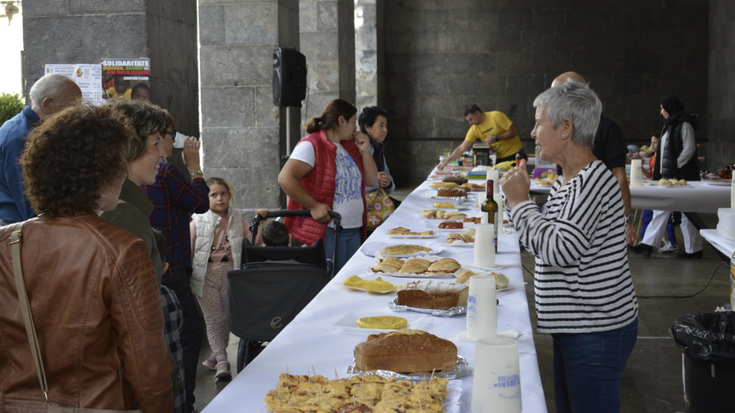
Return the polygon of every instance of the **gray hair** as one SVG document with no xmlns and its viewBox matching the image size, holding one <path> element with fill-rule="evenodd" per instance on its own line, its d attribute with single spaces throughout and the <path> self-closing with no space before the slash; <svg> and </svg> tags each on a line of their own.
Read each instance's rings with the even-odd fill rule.
<svg viewBox="0 0 735 413">
<path fill-rule="evenodd" d="M 543 108 L 555 129 L 567 118 L 571 120 L 574 127 L 572 141 L 577 144 L 592 147 L 602 112 L 602 104 L 595 92 L 588 87 L 568 78 L 564 83 L 555 87 L 548 89 L 535 98 L 533 104 L 534 108 Z"/>
<path fill-rule="evenodd" d="M 70 77 L 57 73 L 53 73 L 41 77 L 32 87 L 30 92 L 31 106 L 34 109 L 42 108 L 43 100 L 47 98 L 51 98 L 56 101 L 60 100 L 62 96 L 66 91 L 66 82 L 75 83 Z"/>
</svg>

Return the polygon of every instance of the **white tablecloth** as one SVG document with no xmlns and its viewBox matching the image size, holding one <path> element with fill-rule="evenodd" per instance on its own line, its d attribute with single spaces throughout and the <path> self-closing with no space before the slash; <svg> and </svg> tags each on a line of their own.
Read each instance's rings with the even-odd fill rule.
<svg viewBox="0 0 735 413">
<path fill-rule="evenodd" d="M 728 257 L 732 257 L 732 256 L 735 251 L 735 241 L 729 239 L 724 237 L 718 233 L 716 229 L 701 229 L 700 232 L 701 236 L 709 242 L 713 246 L 719 251 Z"/>
<path fill-rule="evenodd" d="M 702 213 L 716 213 L 718 208 L 730 208 L 730 187 L 714 185 L 697 181 L 691 181 L 687 186 L 679 187 L 663 187 L 656 184 L 644 183 L 643 188 L 630 188 L 632 208 L 637 209 L 662 210 Z M 551 186 L 541 186 L 532 180 L 531 188 L 532 192 L 549 194 Z"/>
<path fill-rule="evenodd" d="M 395 298 L 396 294 L 378 295 L 350 290 L 341 285 L 344 279 L 355 274 L 370 279 L 364 272 L 375 260 L 359 251 L 322 291 L 279 335 L 262 353 L 213 399 L 203 412 L 210 413 L 233 412 L 265 412 L 265 404 L 262 400 L 268 390 L 275 388 L 279 374 L 287 371 L 293 374 L 319 374 L 332 378 L 337 374 L 345 378 L 347 368 L 352 364 L 354 346 L 367 338 L 369 331 L 357 331 L 336 326 L 335 322 L 349 312 L 368 313 L 378 315 L 392 313 L 386 304 Z M 496 265 L 510 266 L 500 271 L 510 278 L 510 287 L 497 293 L 500 304 L 498 308 L 498 326 L 500 330 L 519 329 L 522 333 L 518 339 L 520 358 L 523 412 L 543 413 L 547 411 L 538 366 L 524 285 L 517 237 L 513 233 L 500 236 Z M 366 242 L 423 243 L 429 240 L 398 240 L 387 238 L 388 229 L 400 226 L 422 231 L 428 229 L 426 220 L 420 217 L 419 210 L 431 208 L 433 201 L 429 198 L 437 192 L 429 189 L 427 181 L 411 194 L 388 220 Z M 466 321 L 464 315 L 449 318 L 427 315 L 417 328 L 447 339 L 453 339 L 465 329 Z M 441 256 L 456 258 L 463 265 L 472 265 L 473 249 L 464 247 L 449 247 Z M 470 412 L 472 376 L 462 378 L 461 412 Z M 474 366 L 475 343 L 456 341 L 458 353 Z M 394 284 L 404 284 L 411 279 L 383 277 Z M 444 242 L 446 231 L 432 241 Z M 475 217 L 479 214 L 476 209 L 470 213 Z M 393 313 L 397 315 L 415 313 Z"/>
</svg>

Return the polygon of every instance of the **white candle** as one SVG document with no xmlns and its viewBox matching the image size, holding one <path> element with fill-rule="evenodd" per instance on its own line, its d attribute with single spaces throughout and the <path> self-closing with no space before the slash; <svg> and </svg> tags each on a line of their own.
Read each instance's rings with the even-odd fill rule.
<svg viewBox="0 0 735 413">
<path fill-rule="evenodd" d="M 498 205 L 498 222 L 495 224 L 498 225 L 498 233 L 504 233 L 504 224 L 503 226 L 504 218 L 504 204 L 502 194 L 498 189 L 494 194 L 494 199 Z"/>
<path fill-rule="evenodd" d="M 735 175 L 732 179 L 731 190 L 731 204 L 730 208 L 733 209 L 735 209 Z"/>
<path fill-rule="evenodd" d="M 518 344 L 516 341 L 508 338 L 498 337 L 478 340 L 476 346 L 472 393 L 471 413 L 522 413 Z"/>
<path fill-rule="evenodd" d="M 474 266 L 485 268 L 493 268 L 495 265 L 494 224 L 478 224 L 476 228 L 474 248 Z"/>
<path fill-rule="evenodd" d="M 497 191 L 499 179 L 499 171 L 497 170 L 492 169 L 487 172 L 487 179 L 493 181 L 493 187 L 495 191 Z"/>
<path fill-rule="evenodd" d="M 640 159 L 634 159 L 631 161 L 630 182 L 630 188 L 642 188 L 642 164 Z"/>
<path fill-rule="evenodd" d="M 466 330 L 466 336 L 475 340 L 483 338 L 492 338 L 497 337 L 497 316 L 496 283 L 494 277 L 485 275 L 478 275 L 470 278 L 469 287 L 469 294 L 467 307 Z"/>
</svg>

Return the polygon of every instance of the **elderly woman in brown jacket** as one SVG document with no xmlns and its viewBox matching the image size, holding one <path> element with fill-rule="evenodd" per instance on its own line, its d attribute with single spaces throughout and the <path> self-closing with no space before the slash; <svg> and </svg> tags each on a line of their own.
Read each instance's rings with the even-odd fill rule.
<svg viewBox="0 0 735 413">
<path fill-rule="evenodd" d="M 171 368 L 162 334 L 163 322 L 157 280 L 146 246 L 142 240 L 101 220 L 97 214 L 114 209 L 126 174 L 125 146 L 133 137 L 130 129 L 111 117 L 109 107 L 72 107 L 47 120 L 31 132 L 21 162 L 28 199 L 40 214 L 38 218 L 27 221 L 22 229 L 22 266 L 49 389 L 48 402 L 61 406 L 124 410 L 139 408 L 145 412 L 172 412 L 172 389 L 169 374 Z M 15 226 L 0 228 L 0 400 L 0 412 L 46 412 L 46 400 L 41 390 L 19 306 L 8 239 Z"/>
</svg>

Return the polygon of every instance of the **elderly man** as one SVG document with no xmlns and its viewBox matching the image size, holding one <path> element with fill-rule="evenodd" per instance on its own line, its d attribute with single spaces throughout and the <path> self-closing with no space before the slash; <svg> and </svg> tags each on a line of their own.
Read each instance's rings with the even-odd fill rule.
<svg viewBox="0 0 735 413">
<path fill-rule="evenodd" d="M 592 151 L 594 156 L 603 162 L 608 169 L 613 173 L 619 184 L 623 200 L 626 219 L 626 227 L 628 244 L 632 244 L 635 241 L 636 233 L 634 225 L 635 219 L 631 205 L 631 198 L 629 186 L 627 181 L 625 168 L 626 162 L 626 155 L 628 151 L 623 139 L 623 133 L 620 127 L 613 121 L 601 115 L 599 125 L 596 132 Z M 565 82 L 569 79 L 575 82 L 586 86 L 588 84 L 583 77 L 575 72 L 565 72 L 554 79 L 550 87 L 555 87 Z M 558 173 L 562 174 L 561 166 L 557 166 Z"/>
<path fill-rule="evenodd" d="M 17 115 L 6 122 L 0 129 L 0 226 L 27 220 L 34 216 L 34 211 L 25 198 L 20 166 L 18 160 L 26 142 L 26 136 L 31 128 L 38 124 L 46 117 L 76 103 L 81 97 L 81 90 L 69 77 L 59 74 L 49 74 L 38 80 L 31 89 L 30 94 L 31 106 L 25 108 Z"/>
<path fill-rule="evenodd" d="M 473 104 L 467 107 L 464 112 L 465 118 L 471 126 L 462 144 L 455 149 L 450 156 L 438 165 L 437 169 L 441 170 L 450 162 L 459 158 L 463 152 L 469 150 L 476 140 L 480 140 L 490 145 L 493 150 L 497 153 L 496 163 L 512 160 L 514 160 L 519 153 L 523 159 L 527 159 L 527 155 L 523 151 L 523 147 L 517 129 L 511 120 L 503 113 L 498 111 L 482 112 L 478 106 Z"/>
</svg>

